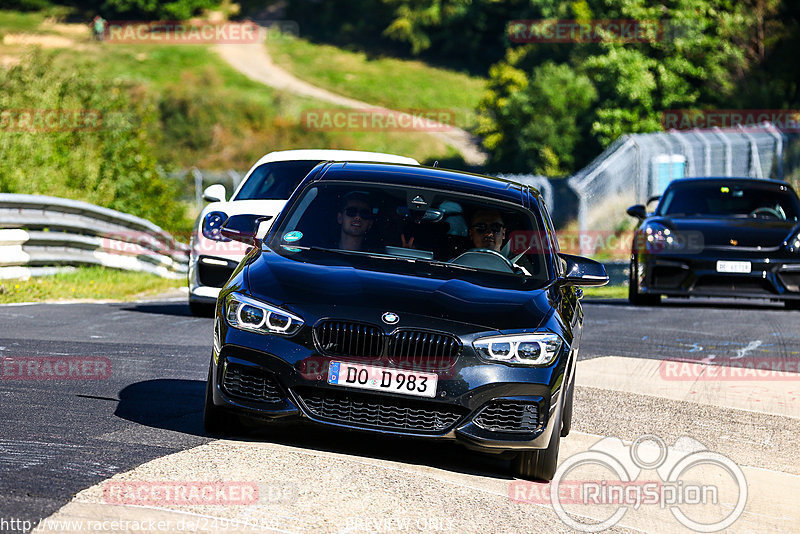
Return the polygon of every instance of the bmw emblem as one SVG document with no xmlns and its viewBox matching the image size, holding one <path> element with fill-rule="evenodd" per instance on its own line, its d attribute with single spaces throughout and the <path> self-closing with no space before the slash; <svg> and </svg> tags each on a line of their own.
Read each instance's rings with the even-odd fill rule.
<svg viewBox="0 0 800 534">
<path fill-rule="evenodd" d="M 390 312 L 385 312 L 382 316 L 382 320 L 387 324 L 393 325 L 399 322 L 399 317 L 396 313 Z"/>
</svg>

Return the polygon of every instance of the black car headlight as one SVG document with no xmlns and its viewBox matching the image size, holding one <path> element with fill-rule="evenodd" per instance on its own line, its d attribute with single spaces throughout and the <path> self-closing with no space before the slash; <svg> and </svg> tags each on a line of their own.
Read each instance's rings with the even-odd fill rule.
<svg viewBox="0 0 800 534">
<path fill-rule="evenodd" d="M 231 293 L 225 297 L 224 317 L 230 326 L 238 329 L 250 331 L 262 334 L 274 334 L 290 336 L 298 332 L 304 323 L 303 318 L 277 307 L 237 293 Z"/>
<path fill-rule="evenodd" d="M 487 360 L 523 366 L 548 366 L 555 360 L 559 353 L 563 344 L 561 337 L 552 333 L 533 333 L 529 334 L 517 334 L 485 337 L 476 339 L 472 344 L 478 355 Z"/>
<path fill-rule="evenodd" d="M 786 243 L 786 247 L 789 252 L 796 253 L 800 253 L 800 232 L 796 232 L 787 239 Z"/>
<path fill-rule="evenodd" d="M 642 230 L 643 232 L 644 244 L 649 252 L 659 252 L 667 250 L 673 250 L 682 248 L 678 237 L 673 230 L 662 224 L 654 222 L 646 223 Z"/>
<path fill-rule="evenodd" d="M 211 211 L 203 219 L 201 227 L 202 227 L 202 234 L 207 238 L 216 241 L 227 242 L 231 240 L 221 234 L 221 227 L 227 219 L 227 215 L 223 212 L 217 211 Z"/>
</svg>

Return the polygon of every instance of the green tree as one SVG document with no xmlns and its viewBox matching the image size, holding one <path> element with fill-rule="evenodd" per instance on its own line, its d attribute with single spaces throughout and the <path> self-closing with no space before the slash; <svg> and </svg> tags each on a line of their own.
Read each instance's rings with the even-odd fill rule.
<svg viewBox="0 0 800 534">
<path fill-rule="evenodd" d="M 162 177 L 151 148 L 158 141 L 147 138 L 158 118 L 157 108 L 144 92 L 132 92 L 130 86 L 116 82 L 106 82 L 94 76 L 92 65 L 83 65 L 69 71 L 58 69 L 50 57 L 37 53 L 11 69 L 0 69 L 0 113 L 4 114 L 4 130 L 0 135 L 0 192 L 43 194 L 81 200 L 133 214 L 150 220 L 170 231 L 185 232 L 192 226 L 186 217 L 184 205 L 178 202 L 178 185 Z M 49 113 L 57 117 L 84 117 L 48 127 L 44 124 L 21 126 L 16 120 L 25 112 L 41 115 Z"/>
<path fill-rule="evenodd" d="M 575 147 L 579 142 L 588 121 L 587 113 L 597 97 L 596 90 L 587 76 L 578 73 L 568 65 L 548 62 L 534 69 L 530 76 L 523 71 L 505 64 L 493 67 L 491 73 L 491 86 L 480 106 L 481 118 L 478 133 L 484 136 L 484 143 L 491 154 L 491 164 L 498 169 L 520 172 L 531 172 L 548 175 L 563 175 L 573 167 Z"/>
</svg>

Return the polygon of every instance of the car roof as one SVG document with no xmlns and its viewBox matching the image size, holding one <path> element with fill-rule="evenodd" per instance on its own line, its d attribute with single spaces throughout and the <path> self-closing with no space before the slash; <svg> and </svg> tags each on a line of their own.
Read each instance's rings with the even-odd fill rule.
<svg viewBox="0 0 800 534">
<path fill-rule="evenodd" d="M 300 149 L 296 150 L 276 151 L 267 154 L 258 160 L 253 167 L 254 168 L 264 163 L 280 161 L 350 161 L 385 162 L 406 164 L 413 165 L 419 165 L 418 161 L 412 158 L 398 155 L 364 151 L 325 149 Z"/>
<path fill-rule="evenodd" d="M 310 173 L 308 180 L 335 181 L 362 181 L 382 183 L 390 183 L 410 187 L 417 187 L 441 189 L 469 194 L 477 194 L 511 202 L 520 205 L 525 205 L 523 191 L 528 191 L 540 201 L 540 194 L 536 189 L 526 185 L 494 177 L 440 168 L 379 163 L 347 163 L 329 163 L 318 173 Z"/>
<path fill-rule="evenodd" d="M 771 189 L 777 187 L 784 186 L 791 189 L 791 184 L 781 180 L 765 179 L 742 177 L 688 177 L 673 180 L 670 185 L 674 184 L 709 183 L 720 183 L 737 184 L 757 186 L 761 186 Z"/>
</svg>

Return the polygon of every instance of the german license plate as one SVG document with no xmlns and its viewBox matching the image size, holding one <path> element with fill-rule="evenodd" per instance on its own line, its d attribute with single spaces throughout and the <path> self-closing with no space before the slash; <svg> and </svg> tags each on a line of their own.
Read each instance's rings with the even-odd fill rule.
<svg viewBox="0 0 800 534">
<path fill-rule="evenodd" d="M 747 261 L 717 261 L 716 268 L 717 272 L 724 273 L 751 273 L 751 263 Z"/>
<path fill-rule="evenodd" d="M 416 396 L 434 398 L 436 394 L 438 375 L 431 373 L 426 373 L 344 362 L 332 361 L 329 366 L 328 379 L 328 384 L 378 391 L 384 391 Z"/>
</svg>

